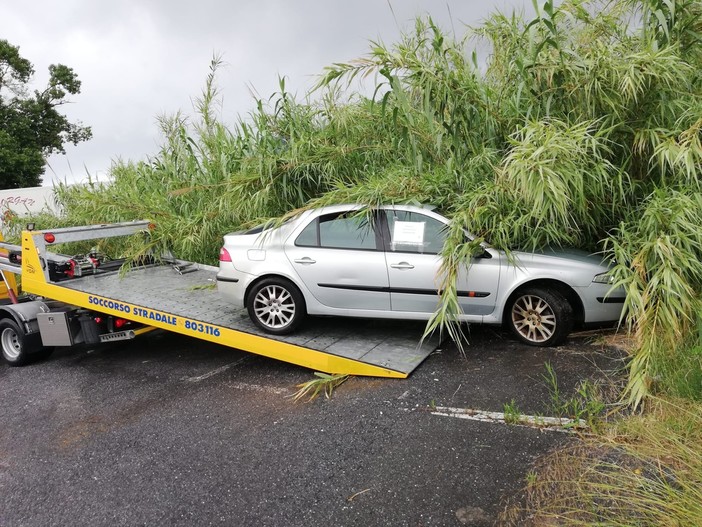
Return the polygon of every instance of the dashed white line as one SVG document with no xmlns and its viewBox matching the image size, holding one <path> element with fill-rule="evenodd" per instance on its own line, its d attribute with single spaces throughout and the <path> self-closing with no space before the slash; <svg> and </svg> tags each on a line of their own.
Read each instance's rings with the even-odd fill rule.
<svg viewBox="0 0 702 527">
<path fill-rule="evenodd" d="M 442 416 L 473 420 L 482 422 L 503 423 L 510 421 L 510 424 L 532 427 L 557 431 L 571 431 L 574 429 L 584 429 L 588 427 L 587 422 L 581 419 L 575 419 L 526 415 L 521 415 L 511 416 L 506 420 L 505 413 L 485 411 L 467 408 L 441 407 L 435 407 L 432 415 Z"/>
<path fill-rule="evenodd" d="M 242 357 L 242 359 L 220 367 L 199 376 L 189 377 L 184 377 L 183 379 L 184 381 L 196 383 L 221 373 L 227 370 L 233 366 L 237 365 L 245 361 L 247 359 Z"/>
<path fill-rule="evenodd" d="M 226 384 L 228 387 L 236 389 L 254 391 L 278 395 L 288 395 L 290 392 L 290 390 L 286 388 L 279 388 L 273 387 L 247 383 L 238 382 Z"/>
</svg>

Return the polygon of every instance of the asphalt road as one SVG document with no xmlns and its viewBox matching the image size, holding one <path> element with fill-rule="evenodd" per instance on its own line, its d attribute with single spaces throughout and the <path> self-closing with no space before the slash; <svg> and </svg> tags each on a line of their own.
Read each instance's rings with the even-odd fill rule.
<svg viewBox="0 0 702 527">
<path fill-rule="evenodd" d="M 473 329 L 466 359 L 450 348 L 435 352 L 406 380 L 353 378 L 337 389 L 332 398 L 297 404 L 290 399 L 297 384 L 312 379 L 311 371 L 169 333 L 154 333 L 126 344 L 86 349 L 58 349 L 48 361 L 23 368 L 0 367 L 0 526 L 209 525 L 244 526 L 423 526 L 490 525 L 508 497 L 520 488 L 533 460 L 569 438 L 567 434 L 432 415 L 432 406 L 467 407 L 500 412 L 513 398 L 523 413 L 549 414 L 549 392 L 542 377 L 546 360 L 555 367 L 563 393 L 571 392 L 580 379 L 599 375 L 599 369 L 616 365 L 586 338 L 576 338 L 560 349 L 538 349 L 519 345 L 502 333 L 483 328 Z"/>
</svg>

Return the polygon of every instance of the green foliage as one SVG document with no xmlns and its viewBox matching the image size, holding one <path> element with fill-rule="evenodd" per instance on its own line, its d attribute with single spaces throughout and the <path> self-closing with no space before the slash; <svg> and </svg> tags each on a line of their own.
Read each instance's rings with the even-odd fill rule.
<svg viewBox="0 0 702 527">
<path fill-rule="evenodd" d="M 81 142 L 91 138 L 91 129 L 75 123 L 70 123 L 66 117 L 58 111 L 57 107 L 67 102 L 66 97 L 80 93 L 81 83 L 71 68 L 61 64 L 49 66 L 49 80 L 46 88 L 29 96 L 27 86 L 34 72 L 32 64 L 20 55 L 18 47 L 12 45 L 6 40 L 0 40 L 0 189 L 36 186 L 41 183 L 46 157 L 55 152 L 65 153 L 64 144 Z"/>
<path fill-rule="evenodd" d="M 689 335 L 695 335 L 702 307 L 700 288 L 702 281 L 702 192 L 659 188 L 643 201 L 640 207 L 631 211 L 631 216 L 625 220 L 606 243 L 608 253 L 616 264 L 612 272 L 616 285 L 624 288 L 627 294 L 626 306 L 629 312 L 628 322 L 640 347 L 631 364 L 631 374 L 628 389 L 632 401 L 638 404 L 647 392 L 651 381 L 650 363 L 664 361 L 674 354 L 679 345 L 687 340 Z"/>
<path fill-rule="evenodd" d="M 572 396 L 567 398 L 563 395 L 559 388 L 556 372 L 550 362 L 545 362 L 546 373 L 542 375 L 549 391 L 551 402 L 551 411 L 557 417 L 565 417 L 575 421 L 582 420 L 586 421 L 589 429 L 594 430 L 598 428 L 599 421 L 603 416 L 606 405 L 601 396 L 596 384 L 586 379 L 580 382 Z"/>
<path fill-rule="evenodd" d="M 509 403 L 504 403 L 503 408 L 504 420 L 506 424 L 519 424 L 522 414 L 518 407 L 518 405 L 513 398 Z"/>
<path fill-rule="evenodd" d="M 665 353 L 655 354 L 652 359 L 650 367 L 654 393 L 664 394 L 696 401 L 702 401 L 702 345 L 698 334 L 693 337 L 688 337 L 683 344 Z"/>
<path fill-rule="evenodd" d="M 461 342 L 455 279 L 477 249 L 465 240 L 465 230 L 500 249 L 539 249 L 549 246 L 573 246 L 592 251 L 602 250 L 615 266 L 615 279 L 628 293 L 626 321 L 637 341 L 628 390 L 631 402 L 639 405 L 651 384 L 652 365 L 661 362 L 695 323 L 702 287 L 700 230 L 702 147 L 702 11 L 697 0 L 567 0 L 557 5 L 547 0 L 532 20 L 497 13 L 463 37 L 451 37 L 428 19 L 421 19 L 393 46 L 374 41 L 365 57 L 327 67 L 312 94 L 300 101 L 286 90 L 285 79 L 280 79 L 279 91 L 266 100 L 255 100 L 255 110 L 232 126 L 225 126 L 217 112 L 216 74 L 221 62 L 215 57 L 193 120 L 180 115 L 160 119 L 164 145 L 153 158 L 138 163 L 120 162 L 114 164 L 112 185 L 64 189 L 61 193 L 69 224 L 149 218 L 158 224 L 154 243 L 186 259 L 215 263 L 222 234 L 306 207 L 351 201 L 373 207 L 381 203 L 432 202 L 451 215 L 453 222 L 438 279 L 443 298 L 426 331 L 444 330 Z M 492 53 L 483 66 L 468 47 L 473 36 L 492 45 Z M 349 91 L 353 80 L 375 82 L 372 100 Z"/>
<path fill-rule="evenodd" d="M 694 527 L 702 524 L 702 452 L 699 447 L 702 442 L 702 408 L 697 404 L 652 399 L 647 415 L 635 415 L 617 422 L 603 435 L 587 438 L 582 442 L 556 452 L 540 463 L 525 490 L 526 501 L 523 507 L 506 509 L 501 516 L 499 525 L 539 526 L 544 525 L 585 526 L 599 525 L 655 527 L 669 525 Z"/>
<path fill-rule="evenodd" d="M 319 394 L 323 393 L 327 399 L 331 398 L 334 390 L 349 379 L 349 375 L 339 374 L 335 375 L 331 375 L 319 372 L 314 372 L 317 378 L 298 385 L 298 390 L 293 396 L 293 401 L 298 401 L 306 397 L 308 402 L 314 400 Z"/>
</svg>

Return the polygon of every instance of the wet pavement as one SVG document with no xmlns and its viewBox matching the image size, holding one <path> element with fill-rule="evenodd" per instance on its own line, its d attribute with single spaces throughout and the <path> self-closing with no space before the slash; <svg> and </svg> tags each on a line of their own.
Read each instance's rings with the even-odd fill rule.
<svg viewBox="0 0 702 527">
<path fill-rule="evenodd" d="M 335 390 L 332 399 L 319 398 L 311 402 L 292 402 L 297 385 L 313 378 L 312 372 L 295 366 L 165 332 L 152 333 L 127 344 L 57 350 L 49 360 L 23 368 L 11 368 L 0 362 L 0 526 L 100 525 L 352 526 L 420 526 L 491 525 L 508 496 L 522 488 L 532 461 L 570 438 L 563 433 L 432 415 L 432 407 L 443 406 L 500 411 L 513 400 L 522 413 L 549 415 L 551 402 L 543 365 L 548 361 L 555 370 L 563 397 L 567 397 L 582 379 L 602 377 L 603 371 L 622 366 L 602 346 L 588 337 L 572 337 L 565 346 L 553 349 L 532 348 L 516 343 L 505 333 L 488 328 L 475 328 L 465 359 L 450 345 L 435 352 L 406 380 L 352 378 Z"/>
</svg>

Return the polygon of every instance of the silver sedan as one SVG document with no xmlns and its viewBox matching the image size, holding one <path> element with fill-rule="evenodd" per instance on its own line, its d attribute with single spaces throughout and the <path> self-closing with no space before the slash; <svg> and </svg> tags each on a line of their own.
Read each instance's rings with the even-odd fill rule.
<svg viewBox="0 0 702 527">
<path fill-rule="evenodd" d="M 307 314 L 360 317 L 428 320 L 438 307 L 438 273 L 449 220 L 430 208 L 405 205 L 386 206 L 372 212 L 364 211 L 357 205 L 337 205 L 303 212 L 276 228 L 259 228 L 226 235 L 220 254 L 220 268 L 217 278 L 218 293 L 238 307 L 246 307 L 253 322 L 269 334 L 287 334 L 298 328 Z M 483 244 L 482 249 L 459 273 L 457 287 L 461 322 L 490 324 L 505 324 L 521 340 L 531 345 L 548 346 L 560 344 L 575 326 L 614 322 L 619 319 L 625 297 L 621 291 L 611 291 L 608 268 L 599 258 L 576 251 L 558 251 L 539 253 L 514 252 L 509 255 Z"/>
</svg>

